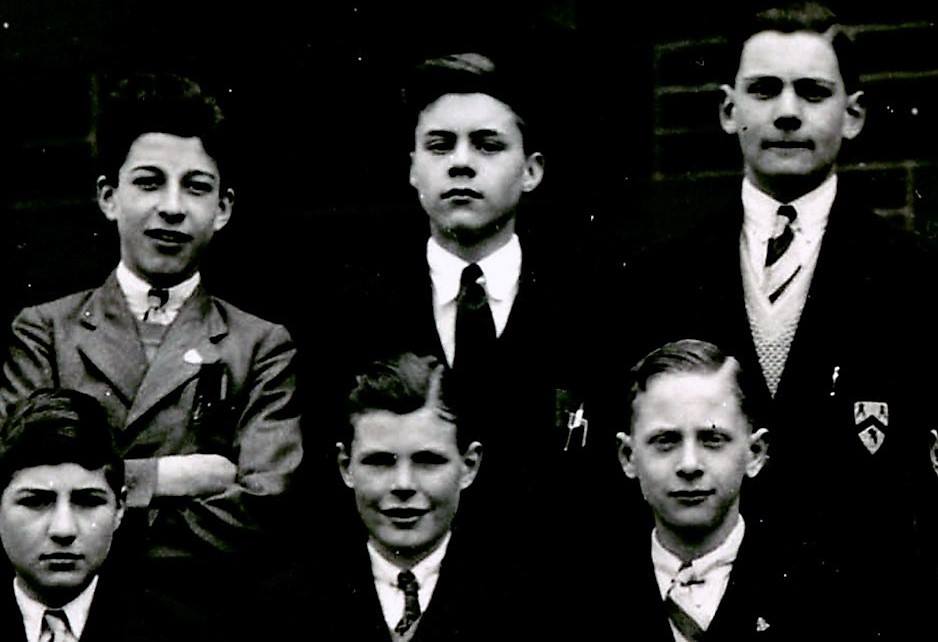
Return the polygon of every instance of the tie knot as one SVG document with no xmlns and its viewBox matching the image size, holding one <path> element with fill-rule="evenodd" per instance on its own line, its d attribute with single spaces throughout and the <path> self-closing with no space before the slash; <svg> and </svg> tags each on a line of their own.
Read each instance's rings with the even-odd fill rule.
<svg viewBox="0 0 938 642">
<path fill-rule="evenodd" d="M 397 585 L 405 594 L 412 593 L 410 592 L 416 593 L 419 587 L 415 575 L 409 570 L 399 572 L 397 580 L 398 580 Z"/>
<path fill-rule="evenodd" d="M 781 216 L 787 219 L 789 223 L 794 221 L 797 216 L 797 210 L 792 206 L 788 204 L 783 204 L 778 208 L 777 213 L 778 216 Z"/>
<path fill-rule="evenodd" d="M 66 613 L 62 610 L 58 609 L 47 609 L 43 616 L 43 629 L 52 633 L 51 640 L 54 642 L 65 642 L 68 640 L 74 640 L 74 637 L 70 637 L 70 627 Z"/>
<path fill-rule="evenodd" d="M 479 265 L 475 263 L 471 263 L 467 267 L 463 269 L 461 276 L 460 284 L 463 289 L 476 285 L 482 286 L 484 279 L 484 274 Z"/>
<path fill-rule="evenodd" d="M 160 308 L 165 305 L 169 298 L 169 290 L 164 288 L 151 288 L 148 292 L 148 305 L 152 308 Z"/>
</svg>

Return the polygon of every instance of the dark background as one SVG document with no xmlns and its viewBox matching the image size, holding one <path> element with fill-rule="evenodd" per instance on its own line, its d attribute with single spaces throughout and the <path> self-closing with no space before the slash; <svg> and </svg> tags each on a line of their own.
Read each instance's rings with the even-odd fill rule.
<svg viewBox="0 0 938 642">
<path fill-rule="evenodd" d="M 116 234 L 94 203 L 94 116 L 109 79 L 134 70 L 170 70 L 191 76 L 222 98 L 239 137 L 237 199 L 232 222 L 217 240 L 202 272 L 214 292 L 249 310 L 287 323 L 306 349 L 315 348 L 314 317 L 328 314 L 333 285 L 347 266 L 393 257 L 401 239 L 426 234 L 426 223 L 406 178 L 413 122 L 399 104 L 404 71 L 427 55 L 477 49 L 501 51 L 519 62 L 536 103 L 547 163 L 546 180 L 525 204 L 522 216 L 526 230 L 555 245 L 561 261 L 574 245 L 621 254 L 623 260 L 650 243 L 682 231 L 704 216 L 711 194 L 738 189 L 740 162 L 735 140 L 719 131 L 717 111 L 722 70 L 734 55 L 725 45 L 726 24 L 753 2 L 642 3 L 640 8 L 596 1 L 352 2 L 190 2 L 2 0 L 0 7 L 2 229 L 5 323 L 19 307 L 98 284 L 118 261 Z M 834 3 L 867 54 L 864 75 L 871 99 L 867 130 L 845 150 L 842 176 L 880 212 L 929 239 L 938 235 L 935 144 L 938 139 L 938 50 L 931 8 L 895 0 L 878 4 Z"/>
</svg>

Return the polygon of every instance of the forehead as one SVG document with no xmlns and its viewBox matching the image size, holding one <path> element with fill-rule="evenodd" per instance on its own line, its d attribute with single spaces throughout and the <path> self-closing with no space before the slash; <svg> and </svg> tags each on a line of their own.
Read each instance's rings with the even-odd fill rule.
<svg viewBox="0 0 938 642">
<path fill-rule="evenodd" d="M 745 78 L 769 76 L 784 78 L 810 78 L 842 83 L 837 57 L 830 40 L 826 35 L 807 31 L 788 33 L 765 31 L 754 35 L 745 42 L 741 56 L 738 78 Z"/>
<path fill-rule="evenodd" d="M 508 105 L 487 94 L 474 93 L 470 94 L 444 94 L 424 108 L 417 120 L 417 134 L 438 130 L 459 132 L 467 131 L 492 130 L 520 135 L 517 119 L 516 115 Z"/>
<path fill-rule="evenodd" d="M 56 492 L 68 492 L 79 489 L 93 489 L 110 490 L 106 479 L 104 467 L 94 470 L 89 470 L 76 463 L 64 463 L 55 465 L 44 465 L 25 468 L 19 470 L 14 473 L 6 490 L 10 491 L 25 490 L 42 490 Z"/>
<path fill-rule="evenodd" d="M 666 373 L 655 376 L 649 381 L 645 391 L 637 394 L 633 406 L 633 433 L 665 426 L 676 428 L 697 428 L 718 425 L 725 428 L 749 429 L 740 407 L 736 385 L 731 369 L 725 366 L 718 371 L 711 373 Z"/>
<path fill-rule="evenodd" d="M 370 411 L 362 414 L 353 421 L 354 435 L 351 447 L 353 452 L 380 451 L 404 454 L 421 450 L 445 450 L 457 448 L 455 425 L 439 416 L 436 411 L 430 408 L 422 408 L 411 413 L 402 415 L 383 410 Z"/>
<path fill-rule="evenodd" d="M 129 170 L 149 166 L 187 172 L 198 171 L 217 175 L 218 171 L 216 162 L 206 151 L 200 138 L 196 137 L 181 137 L 173 134 L 157 133 L 147 133 L 141 135 L 131 144 L 122 169 Z"/>
</svg>

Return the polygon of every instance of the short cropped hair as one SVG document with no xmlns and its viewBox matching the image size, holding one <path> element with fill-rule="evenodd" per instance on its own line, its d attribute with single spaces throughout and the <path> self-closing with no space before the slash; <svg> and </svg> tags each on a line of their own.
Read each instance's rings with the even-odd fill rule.
<svg viewBox="0 0 938 642">
<path fill-rule="evenodd" d="M 361 416 L 370 412 L 385 411 L 400 415 L 408 414 L 424 408 L 432 409 L 438 416 L 456 427 L 457 441 L 460 452 L 464 452 L 471 442 L 465 422 L 460 420 L 455 409 L 458 404 L 456 388 L 451 371 L 434 356 L 419 356 L 413 353 L 403 353 L 388 359 L 372 363 L 356 379 L 356 384 L 347 397 L 347 420 L 341 428 L 340 441 L 350 448 L 354 433 L 353 423 Z"/>
<path fill-rule="evenodd" d="M 510 72 L 505 69 L 505 64 L 496 65 L 492 59 L 480 53 L 468 52 L 427 59 L 413 69 L 404 91 L 404 100 L 416 123 L 421 112 L 443 95 L 480 93 L 488 95 L 507 105 L 514 114 L 522 136 L 523 145 L 526 153 L 538 150 L 529 122 L 527 89 L 525 83 L 512 81 Z"/>
<path fill-rule="evenodd" d="M 107 483 L 119 499 L 125 478 L 124 462 L 117 449 L 113 429 L 110 425 L 105 411 L 98 401 L 85 393 L 67 389 L 39 389 L 15 405 L 0 429 L 0 494 L 4 491 L 17 471 L 30 467 L 74 463 L 88 470 L 97 470 L 103 467 Z"/>
<path fill-rule="evenodd" d="M 839 68 L 847 93 L 852 93 L 859 89 L 859 67 L 856 47 L 850 34 L 846 31 L 835 13 L 828 7 L 820 3 L 799 1 L 778 4 L 751 14 L 736 26 L 730 38 L 730 43 L 733 47 L 736 55 L 735 64 L 728 72 L 730 80 L 735 79 L 744 45 L 751 37 L 761 32 L 774 31 L 788 34 L 802 31 L 813 32 L 829 38 L 837 59 Z"/>
<path fill-rule="evenodd" d="M 631 432 L 634 415 L 634 403 L 639 394 L 645 392 L 653 379 L 664 374 L 686 373 L 707 374 L 718 372 L 725 367 L 730 367 L 735 385 L 735 392 L 742 412 L 749 422 L 751 426 L 755 418 L 753 403 L 753 383 L 733 356 L 726 354 L 717 346 L 709 342 L 691 339 L 685 339 L 666 344 L 654 350 L 638 362 L 630 371 L 627 405 L 628 420 L 626 424 L 627 430 Z"/>
<path fill-rule="evenodd" d="M 147 133 L 165 133 L 185 138 L 198 137 L 206 152 L 218 166 L 223 184 L 231 182 L 229 174 L 230 156 L 226 119 L 216 99 L 203 91 L 197 83 L 187 77 L 166 73 L 142 73 L 120 79 L 105 97 L 96 124 L 96 141 L 100 171 L 113 186 L 117 184 L 119 170 L 125 161 L 130 148 L 136 139 Z"/>
</svg>

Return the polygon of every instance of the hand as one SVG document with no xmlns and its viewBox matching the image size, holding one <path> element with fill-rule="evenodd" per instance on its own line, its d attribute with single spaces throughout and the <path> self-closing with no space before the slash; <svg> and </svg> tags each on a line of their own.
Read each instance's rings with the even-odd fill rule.
<svg viewBox="0 0 938 642">
<path fill-rule="evenodd" d="M 166 456 L 158 459 L 158 474 L 155 495 L 166 497 L 201 497 L 214 495 L 223 492 L 235 482 L 238 467 L 222 455 L 193 453 L 195 454 Z"/>
</svg>

